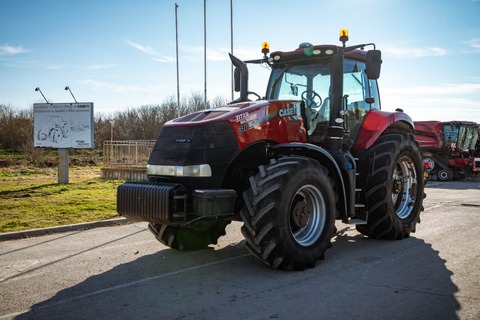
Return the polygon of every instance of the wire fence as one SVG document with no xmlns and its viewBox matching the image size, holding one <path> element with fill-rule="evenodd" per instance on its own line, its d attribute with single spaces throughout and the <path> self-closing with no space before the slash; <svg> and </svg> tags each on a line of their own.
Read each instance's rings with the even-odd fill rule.
<svg viewBox="0 0 480 320">
<path fill-rule="evenodd" d="M 146 165 L 155 144 L 156 140 L 135 140 L 111 141 L 106 140 L 103 145 L 103 160 L 105 165 L 112 166 L 133 166 Z"/>
</svg>

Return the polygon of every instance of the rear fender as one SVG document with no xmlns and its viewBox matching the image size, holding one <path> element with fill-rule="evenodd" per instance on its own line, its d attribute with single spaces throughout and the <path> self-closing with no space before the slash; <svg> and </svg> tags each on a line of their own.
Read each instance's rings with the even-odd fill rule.
<svg viewBox="0 0 480 320">
<path fill-rule="evenodd" d="M 354 144 L 353 148 L 360 149 L 369 149 L 382 133 L 388 130 L 405 131 L 414 134 L 414 124 L 411 118 L 406 114 L 402 112 L 387 112 L 376 110 L 371 110 L 366 115 L 359 130 L 358 136 Z"/>
</svg>

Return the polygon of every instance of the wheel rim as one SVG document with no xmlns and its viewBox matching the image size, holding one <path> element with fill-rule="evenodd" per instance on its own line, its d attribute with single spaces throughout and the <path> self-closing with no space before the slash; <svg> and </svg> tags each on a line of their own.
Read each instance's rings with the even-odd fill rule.
<svg viewBox="0 0 480 320">
<path fill-rule="evenodd" d="M 424 158 L 423 161 L 425 168 L 427 172 L 431 172 L 435 167 L 435 162 L 430 158 Z"/>
<path fill-rule="evenodd" d="M 324 197 L 321 191 L 316 187 L 312 185 L 305 185 L 297 191 L 292 202 L 290 210 L 291 232 L 296 242 L 302 246 L 310 246 L 318 240 L 324 229 L 326 221 L 326 206 Z"/>
<path fill-rule="evenodd" d="M 445 181 L 449 179 L 449 176 L 447 171 L 443 170 L 442 170 L 438 172 L 438 178 L 441 180 Z"/>
<path fill-rule="evenodd" d="M 412 212 L 414 207 L 417 187 L 417 175 L 415 166 L 411 158 L 407 156 L 402 156 L 396 164 L 393 174 L 393 181 L 392 200 L 396 214 L 399 218 L 404 219 L 408 217 Z"/>
</svg>

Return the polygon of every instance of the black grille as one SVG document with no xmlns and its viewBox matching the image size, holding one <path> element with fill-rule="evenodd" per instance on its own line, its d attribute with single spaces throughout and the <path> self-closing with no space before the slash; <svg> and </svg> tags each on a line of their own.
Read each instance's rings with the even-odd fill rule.
<svg viewBox="0 0 480 320">
<path fill-rule="evenodd" d="M 182 185 L 174 183 L 133 182 L 126 182 L 119 186 L 117 192 L 117 210 L 120 215 L 124 216 L 133 221 L 145 221 L 155 223 L 165 223 L 171 220 L 174 213 L 185 212 L 185 193 Z"/>
<path fill-rule="evenodd" d="M 173 181 L 181 183 L 186 187 L 190 189 L 197 188 L 204 188 L 213 189 L 222 187 L 221 183 L 226 173 L 227 168 L 240 152 L 236 136 L 231 126 L 228 122 L 217 122 L 201 125 L 169 126 L 165 126 L 162 130 L 149 159 L 148 164 L 153 165 L 178 165 L 182 166 L 204 164 L 209 164 L 212 171 L 212 176 L 207 178 L 195 178 L 195 182 L 191 184 L 183 179 L 177 178 Z M 158 179 L 152 176 L 151 179 Z"/>
</svg>

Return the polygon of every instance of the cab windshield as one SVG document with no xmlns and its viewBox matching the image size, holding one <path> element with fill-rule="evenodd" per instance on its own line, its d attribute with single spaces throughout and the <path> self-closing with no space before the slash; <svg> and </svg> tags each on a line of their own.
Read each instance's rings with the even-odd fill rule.
<svg viewBox="0 0 480 320">
<path fill-rule="evenodd" d="M 323 122 L 328 122 L 330 115 L 330 100 L 329 96 L 330 90 L 331 66 L 329 62 L 322 64 L 317 61 L 315 63 L 305 64 L 288 65 L 273 69 L 270 78 L 267 94 L 267 99 L 272 100 L 303 100 L 305 103 L 305 110 L 307 121 L 311 122 L 309 126 L 309 135 L 313 132 L 317 124 Z M 369 80 L 365 73 L 365 63 L 347 58 L 344 61 L 344 71 L 343 88 L 344 96 L 343 107 L 347 112 L 347 118 L 345 124 L 345 130 L 350 131 L 356 121 L 360 120 L 369 110 L 376 109 L 380 109 L 380 103 L 378 95 L 377 84 L 375 80 Z"/>
</svg>

